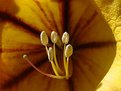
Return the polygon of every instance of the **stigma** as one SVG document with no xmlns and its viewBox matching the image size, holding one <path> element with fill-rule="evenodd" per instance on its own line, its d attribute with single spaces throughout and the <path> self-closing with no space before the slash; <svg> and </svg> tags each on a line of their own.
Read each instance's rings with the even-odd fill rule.
<svg viewBox="0 0 121 91">
<path fill-rule="evenodd" d="M 45 31 L 42 31 L 40 35 L 40 39 L 41 43 L 45 48 L 48 58 L 48 62 L 50 62 L 50 64 L 53 70 L 53 74 L 48 73 L 44 72 L 36 67 L 30 60 L 28 56 L 29 55 L 24 54 L 23 56 L 23 60 L 24 59 L 36 70 L 41 74 L 52 78 L 59 79 L 69 79 L 71 77 L 72 69 L 69 69 L 70 65 L 70 57 L 72 56 L 73 52 L 73 48 L 71 44 L 67 44 L 69 43 L 69 34 L 66 32 L 64 32 L 61 39 L 59 39 L 59 37 L 57 33 L 58 32 L 52 31 L 51 34 L 50 39 L 52 43 L 52 46 L 48 46 L 49 42 L 49 39 Z M 60 43 L 63 45 L 63 49 L 62 47 L 61 50 L 63 53 L 63 59 L 61 63 L 63 63 L 60 65 L 64 67 L 60 67 L 59 62 L 60 61 L 56 60 L 60 58 L 57 58 L 56 51 L 57 53 L 56 46 L 59 42 Z"/>
</svg>

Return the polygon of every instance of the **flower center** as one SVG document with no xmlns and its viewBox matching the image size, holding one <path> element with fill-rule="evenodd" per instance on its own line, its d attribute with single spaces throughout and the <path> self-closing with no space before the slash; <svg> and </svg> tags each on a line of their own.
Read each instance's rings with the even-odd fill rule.
<svg viewBox="0 0 121 91">
<path fill-rule="evenodd" d="M 50 47 L 46 46 L 48 45 L 48 40 L 49 40 L 47 35 L 45 31 L 42 31 L 40 35 L 40 39 L 43 46 L 45 46 L 46 51 L 48 58 L 49 61 L 52 67 L 54 74 L 49 74 L 42 71 L 35 66 L 34 65 L 29 59 L 27 55 L 25 53 L 23 56 L 24 59 L 35 69 L 40 73 L 46 76 L 59 79 L 65 79 L 63 78 L 68 79 L 69 79 L 70 76 L 71 78 L 71 73 L 73 73 L 69 71 L 71 70 L 71 71 L 73 70 L 69 69 L 70 65 L 69 67 L 69 63 L 70 59 L 69 61 L 70 56 L 73 54 L 73 48 L 71 44 L 68 44 L 69 40 L 69 34 L 66 32 L 63 33 L 62 38 L 62 43 L 64 48 L 63 49 L 63 62 L 60 63 L 63 63 L 63 67 L 60 67 L 59 63 L 57 59 L 56 50 L 56 46 L 54 45 L 58 45 L 56 44 L 60 42 L 60 40 L 58 34 L 54 31 L 51 32 L 51 41 L 53 44 L 52 48 L 50 45 Z"/>
</svg>

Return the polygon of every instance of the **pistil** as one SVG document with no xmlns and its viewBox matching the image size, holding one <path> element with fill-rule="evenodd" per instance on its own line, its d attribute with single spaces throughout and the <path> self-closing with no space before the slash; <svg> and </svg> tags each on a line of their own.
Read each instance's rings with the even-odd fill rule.
<svg viewBox="0 0 121 91">
<path fill-rule="evenodd" d="M 64 76 L 58 76 L 46 73 L 39 69 L 35 66 L 34 65 L 29 59 L 29 58 L 25 53 L 23 56 L 23 60 L 24 59 L 36 70 L 41 74 L 46 76 L 49 77 L 59 79 L 64 79 L 66 77 Z"/>
<path fill-rule="evenodd" d="M 68 66 L 65 55 L 66 44 L 68 44 L 69 40 L 69 34 L 66 32 L 64 32 L 62 36 L 62 42 L 64 45 L 63 55 L 64 67 L 66 75 L 66 79 L 68 74 L 67 71 L 68 71 L 67 68 Z"/>
</svg>

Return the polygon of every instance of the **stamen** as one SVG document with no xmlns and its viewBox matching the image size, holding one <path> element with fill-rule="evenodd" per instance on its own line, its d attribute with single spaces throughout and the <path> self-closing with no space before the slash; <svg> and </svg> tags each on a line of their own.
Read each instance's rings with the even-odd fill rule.
<svg viewBox="0 0 121 91">
<path fill-rule="evenodd" d="M 40 35 L 41 42 L 45 47 L 48 43 L 48 39 L 47 35 L 45 31 L 42 31 Z"/>
<path fill-rule="evenodd" d="M 65 49 L 65 53 L 66 61 L 65 66 L 66 64 L 65 69 L 66 75 L 66 79 L 70 78 L 69 77 L 69 70 L 68 72 L 69 68 L 68 70 L 69 64 L 69 58 L 73 53 L 73 47 L 69 44 L 68 44 Z"/>
<path fill-rule="evenodd" d="M 58 34 L 54 31 L 52 31 L 51 36 L 51 40 L 53 44 L 54 54 L 54 61 L 57 68 L 57 70 L 61 75 L 62 71 L 59 66 L 57 60 L 56 56 L 55 43 L 57 43 L 58 39 L 59 39 Z"/>
<path fill-rule="evenodd" d="M 64 45 L 63 58 L 64 63 L 64 67 L 66 75 L 66 79 L 67 77 L 67 73 L 68 75 L 67 69 L 67 65 L 68 67 L 66 60 L 65 51 L 66 49 L 66 45 L 69 41 L 69 34 L 66 32 L 64 32 L 62 36 L 62 41 Z"/>
<path fill-rule="evenodd" d="M 69 34 L 66 32 L 63 33 L 62 38 L 62 42 L 61 44 L 63 43 L 64 45 L 63 55 L 63 59 L 64 67 L 61 68 L 65 68 L 63 70 L 61 69 L 59 64 L 58 63 L 56 56 L 56 48 L 55 44 L 56 45 L 59 47 L 63 45 L 58 45 L 60 46 L 57 45 L 61 42 L 58 35 L 55 31 L 52 31 L 51 36 L 51 40 L 53 44 L 53 47 L 49 47 L 48 49 L 47 43 L 48 45 L 48 40 L 49 40 L 47 35 L 45 31 L 42 31 L 40 35 L 40 39 L 43 46 L 44 45 L 45 47 L 49 62 L 50 62 L 55 75 L 49 74 L 42 71 L 35 66 L 34 65 L 29 59 L 27 55 L 25 55 L 27 54 L 23 55 L 23 59 L 24 59 L 35 69 L 40 73 L 46 76 L 59 79 L 64 79 L 64 78 L 68 79 L 71 75 L 70 73 L 69 75 L 69 58 L 73 53 L 73 49 L 72 45 L 68 44 L 69 40 Z"/>
<path fill-rule="evenodd" d="M 69 42 L 69 34 L 66 32 L 64 32 L 62 36 L 62 41 L 65 45 L 66 44 Z"/>
</svg>

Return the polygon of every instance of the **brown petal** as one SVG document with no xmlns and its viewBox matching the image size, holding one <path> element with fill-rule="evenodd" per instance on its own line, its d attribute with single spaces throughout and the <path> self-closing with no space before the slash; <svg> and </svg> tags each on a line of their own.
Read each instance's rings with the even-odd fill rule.
<svg viewBox="0 0 121 91">
<path fill-rule="evenodd" d="M 0 79 L 0 90 L 18 91 L 19 90 L 25 91 L 27 90 L 31 91 L 35 90 L 42 91 L 46 90 L 49 91 L 56 91 L 59 87 L 60 91 L 68 91 L 68 83 L 64 80 L 57 80 L 53 79 L 53 80 L 47 77 L 40 74 L 36 71 L 22 58 L 23 54 L 28 54 L 28 55 L 30 59 L 35 65 L 35 66 L 39 67 L 46 72 L 46 68 L 51 74 L 50 68 L 50 64 L 46 63 L 47 59 L 47 54 L 46 56 L 45 51 L 43 48 L 40 44 L 39 35 L 40 31 L 45 30 L 49 35 L 50 31 L 54 30 L 58 32 L 60 36 L 61 34 L 62 36 L 62 21 L 59 3 L 54 1 L 42 0 L 38 2 L 36 2 L 32 0 L 26 0 L 20 1 L 22 0 L 16 0 L 15 2 L 11 1 L 9 9 L 7 6 L 5 2 L 6 1 L 1 1 L 1 3 L 6 5 L 5 10 L 1 5 L 0 10 L 0 28 L 2 32 L 1 33 L 1 38 L 0 43 L 1 41 L 1 46 L 0 61 L 1 59 L 0 66 L 0 74 L 1 72 Z M 14 12 L 14 8 L 18 8 L 16 12 Z M 52 80 L 51 84 L 49 84 L 49 80 Z M 49 88 L 48 84 L 49 85 L 51 86 Z M 12 5 L 12 9 L 10 9 L 11 7 Z"/>
<path fill-rule="evenodd" d="M 114 36 L 111 29 L 110 29 L 108 25 L 102 16 L 98 8 L 97 8 L 92 0 L 71 0 L 70 5 L 71 6 L 70 13 L 70 31 L 72 43 L 74 46 L 75 51 L 72 57 L 73 67 L 73 75 L 71 80 L 73 84 L 74 88 L 75 91 L 79 91 L 77 90 L 84 91 L 95 91 L 99 83 L 103 78 L 108 71 L 115 57 L 116 52 L 116 48 L 115 44 L 116 44 Z"/>
<path fill-rule="evenodd" d="M 18 26 L 14 25 L 10 22 L 1 22 L 0 25 L 1 23 L 0 29 L 1 27 L 1 32 L 0 37 L 1 35 L 0 46 L 0 74 L 1 72 L 0 79 L 0 87 L 4 85 L 5 83 L 11 79 L 12 79 L 18 75 L 30 66 L 26 61 L 22 58 L 24 54 L 30 55 L 29 56 L 30 60 L 34 63 L 38 62 L 40 61 L 41 63 L 42 58 L 46 57 L 45 49 L 44 48 L 40 43 L 40 39 L 32 33 L 30 33 L 24 29 Z"/>
<path fill-rule="evenodd" d="M 121 9 L 121 1 L 119 0 L 95 0 L 97 4 L 101 10 L 101 11 L 105 18 L 112 30 L 115 36 L 117 43 L 117 50 L 115 59 L 113 64 L 112 65 L 110 70 L 103 80 L 102 82 L 102 86 L 100 86 L 100 88 L 96 91 L 121 91 L 121 85 L 120 87 L 121 81 L 121 54 L 120 56 L 121 52 L 121 42 L 120 44 L 121 36 L 121 11 L 120 13 Z"/>
<path fill-rule="evenodd" d="M 115 56 L 115 45 L 111 45 L 113 44 L 103 47 L 105 46 L 96 46 L 90 47 L 88 46 L 89 44 L 87 46 L 87 48 L 84 48 L 76 51 L 72 57 L 73 67 L 74 68 L 72 79 L 74 85 L 75 91 L 78 91 L 79 88 L 81 91 L 95 91 L 96 88 L 98 83 L 99 83 L 106 73 L 110 67 Z M 102 45 L 104 45 L 103 43 Z"/>
</svg>

